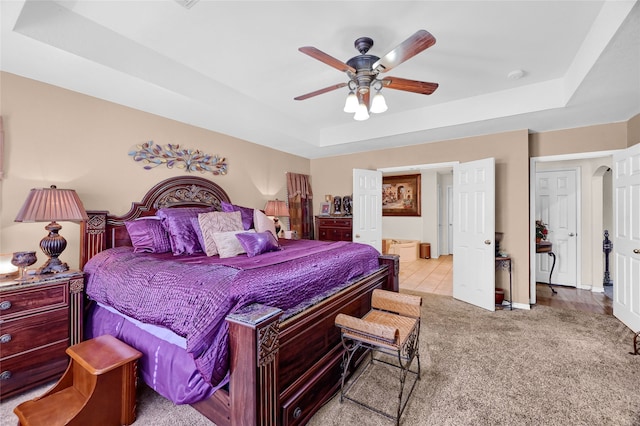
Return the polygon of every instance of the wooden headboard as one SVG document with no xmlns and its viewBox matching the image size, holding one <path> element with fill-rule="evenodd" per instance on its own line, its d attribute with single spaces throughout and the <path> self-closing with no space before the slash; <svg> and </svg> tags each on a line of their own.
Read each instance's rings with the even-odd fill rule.
<svg viewBox="0 0 640 426">
<path fill-rule="evenodd" d="M 123 246 L 130 246 L 131 242 L 124 223 L 142 217 L 155 215 L 157 210 L 161 208 L 178 207 L 195 207 L 212 206 L 217 210 L 221 209 L 221 202 L 231 203 L 228 195 L 219 185 L 205 178 L 189 176 L 180 176 L 167 179 L 157 184 L 150 189 L 139 202 L 133 202 L 130 211 L 121 216 L 110 215 L 108 211 L 86 211 L 89 217 L 88 221 L 82 223 L 81 230 L 81 241 L 80 268 L 84 267 L 85 263 L 96 254 L 108 248 Z"/>
</svg>

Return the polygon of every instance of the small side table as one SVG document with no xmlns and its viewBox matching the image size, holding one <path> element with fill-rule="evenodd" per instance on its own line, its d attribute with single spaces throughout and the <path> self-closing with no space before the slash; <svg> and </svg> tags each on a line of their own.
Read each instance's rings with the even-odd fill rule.
<svg viewBox="0 0 640 426">
<path fill-rule="evenodd" d="M 509 275 L 509 307 L 511 311 L 513 308 L 513 304 L 512 281 L 512 261 L 510 257 L 496 257 L 495 260 L 497 270 L 504 270 L 508 271 Z"/>
<path fill-rule="evenodd" d="M 552 266 L 550 270 L 549 276 L 548 287 L 552 290 L 552 294 L 556 294 L 557 292 L 551 285 L 551 281 L 553 272 L 556 262 L 556 256 L 552 249 L 552 243 L 548 241 L 541 241 L 536 244 L 536 253 L 548 253 L 548 255 L 552 257 L 553 261 L 552 262 Z"/>
</svg>

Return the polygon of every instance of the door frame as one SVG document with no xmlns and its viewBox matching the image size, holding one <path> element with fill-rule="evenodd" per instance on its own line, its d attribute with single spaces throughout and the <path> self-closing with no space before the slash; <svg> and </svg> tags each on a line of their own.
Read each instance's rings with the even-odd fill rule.
<svg viewBox="0 0 640 426">
<path fill-rule="evenodd" d="M 535 209 L 536 197 L 535 182 L 536 166 L 538 162 L 551 162 L 587 159 L 605 157 L 613 157 L 613 153 L 619 150 L 608 150 L 606 151 L 600 151 L 536 157 L 530 157 L 529 162 L 529 183 L 530 205 L 529 222 L 530 246 L 529 250 L 530 256 L 529 264 L 530 278 L 530 304 L 536 304 L 537 297 L 536 294 L 536 287 L 535 264 L 537 255 L 535 249 Z M 581 259 L 578 259 L 578 272 L 577 279 L 578 287 L 581 283 Z M 582 215 L 578 214 L 579 219 Z M 578 235 L 580 238 L 581 231 Z M 577 253 L 581 253 L 579 249 Z M 581 222 L 578 222 L 580 227 Z"/>
<path fill-rule="evenodd" d="M 418 164 L 402 166 L 387 167 L 377 168 L 376 170 L 383 173 L 410 172 L 420 172 L 424 170 L 441 169 L 445 169 L 450 168 L 452 172 L 454 166 L 460 163 L 459 161 L 453 161 L 451 162 L 446 162 L 423 164 Z M 440 238 L 439 234 L 435 241 L 431 243 L 431 249 L 432 257 L 439 256 L 441 251 Z M 452 249 L 448 250 L 452 253 Z M 439 228 L 437 233 L 440 233 Z M 441 205 L 437 208 L 440 209 Z"/>
</svg>

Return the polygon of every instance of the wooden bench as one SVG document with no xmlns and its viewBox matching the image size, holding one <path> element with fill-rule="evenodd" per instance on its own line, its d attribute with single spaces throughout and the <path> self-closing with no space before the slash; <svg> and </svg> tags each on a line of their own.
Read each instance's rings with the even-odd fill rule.
<svg viewBox="0 0 640 426">
<path fill-rule="evenodd" d="M 40 397 L 20 404 L 13 410 L 19 420 L 19 425 L 26 426 L 88 425 L 92 424 L 109 425 L 129 425 L 135 421 L 136 401 L 136 362 L 143 354 L 108 334 L 69 347 L 66 351 L 71 358 L 70 364 L 61 379 L 50 390 Z"/>
</svg>

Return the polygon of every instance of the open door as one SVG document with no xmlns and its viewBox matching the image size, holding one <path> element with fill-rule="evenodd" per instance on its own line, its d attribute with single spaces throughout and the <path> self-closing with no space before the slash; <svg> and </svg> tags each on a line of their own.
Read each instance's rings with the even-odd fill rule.
<svg viewBox="0 0 640 426">
<path fill-rule="evenodd" d="M 495 164 L 494 157 L 471 162 L 454 165 L 454 182 L 453 186 L 454 206 L 453 254 L 454 258 L 453 277 L 453 297 L 463 301 L 491 311 L 495 310 Z"/>
<path fill-rule="evenodd" d="M 373 170 L 353 169 L 353 219 L 352 223 L 353 229 L 352 233 L 354 242 L 369 244 L 381 252 L 382 248 L 382 203 L 381 199 L 382 193 L 382 172 Z"/>
<path fill-rule="evenodd" d="M 640 331 L 640 144 L 636 144 L 628 149 L 615 153 L 613 160 L 614 222 L 613 248 L 614 280 L 613 296 L 613 312 L 616 317 L 635 332 Z"/>
</svg>

